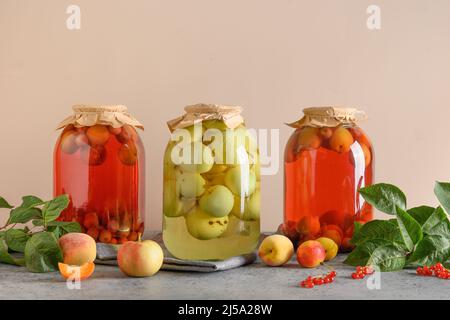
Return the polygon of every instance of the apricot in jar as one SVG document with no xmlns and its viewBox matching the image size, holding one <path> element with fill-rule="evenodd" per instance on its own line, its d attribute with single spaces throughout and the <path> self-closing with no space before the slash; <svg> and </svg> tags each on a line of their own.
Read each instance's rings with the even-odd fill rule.
<svg viewBox="0 0 450 320">
<path fill-rule="evenodd" d="M 86 132 L 87 137 L 91 146 L 102 146 L 108 142 L 110 135 L 109 131 L 106 126 L 102 125 L 95 125 L 90 127 L 89 127 Z"/>
<path fill-rule="evenodd" d="M 77 135 L 75 131 L 71 130 L 62 134 L 61 139 L 61 149 L 64 153 L 68 154 L 72 154 L 76 152 L 78 150 L 78 146 L 76 142 Z"/>
<path fill-rule="evenodd" d="M 303 127 L 299 133 L 298 138 L 298 145 L 302 148 L 309 148 L 316 149 L 320 147 L 321 143 L 321 139 L 319 135 L 319 131 L 318 128 L 308 127 Z"/>
<path fill-rule="evenodd" d="M 137 134 L 135 130 L 132 126 L 128 125 L 124 125 L 121 129 L 121 132 L 115 136 L 117 140 L 121 143 L 126 143 L 130 141 L 135 141 L 137 138 Z"/>
<path fill-rule="evenodd" d="M 354 140 L 352 135 L 349 130 L 343 127 L 338 127 L 334 132 L 330 139 L 330 148 L 337 152 L 342 153 L 350 151 L 350 146 L 353 144 Z"/>
<path fill-rule="evenodd" d="M 131 142 L 129 143 L 122 144 L 118 152 L 118 156 L 121 162 L 125 165 L 131 166 L 135 164 L 137 160 L 137 150 L 133 143 Z"/>
<path fill-rule="evenodd" d="M 104 147 L 100 146 L 92 147 L 86 146 L 81 149 L 81 157 L 83 161 L 87 164 L 94 166 L 102 164 L 106 159 L 106 150 Z"/>
</svg>

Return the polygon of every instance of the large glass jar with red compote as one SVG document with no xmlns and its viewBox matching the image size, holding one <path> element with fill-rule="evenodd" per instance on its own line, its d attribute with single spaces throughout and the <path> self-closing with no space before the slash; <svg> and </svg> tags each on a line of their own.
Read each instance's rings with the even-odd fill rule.
<svg viewBox="0 0 450 320">
<path fill-rule="evenodd" d="M 303 109 L 304 117 L 289 125 L 295 128 L 286 146 L 284 158 L 284 223 L 281 230 L 292 239 L 298 243 L 324 236 L 333 239 L 339 246 L 342 251 L 351 249 L 350 240 L 352 236 L 355 221 L 364 223 L 373 219 L 372 207 L 359 195 L 358 189 L 372 184 L 374 172 L 374 150 L 368 137 L 358 125 L 358 121 L 366 118 L 364 113 L 352 108 L 319 107 Z"/>
<path fill-rule="evenodd" d="M 74 114 L 67 118 L 59 125 L 58 129 L 63 129 L 56 143 L 54 151 L 54 195 L 67 194 L 71 200 L 67 209 L 61 214 L 60 219 L 64 221 L 75 221 L 79 222 L 83 230 L 97 241 L 112 244 L 120 244 L 129 240 L 136 241 L 144 231 L 145 195 L 145 161 L 144 148 L 136 128 L 144 129 L 141 124 L 128 113 L 126 106 L 73 106 Z"/>
</svg>

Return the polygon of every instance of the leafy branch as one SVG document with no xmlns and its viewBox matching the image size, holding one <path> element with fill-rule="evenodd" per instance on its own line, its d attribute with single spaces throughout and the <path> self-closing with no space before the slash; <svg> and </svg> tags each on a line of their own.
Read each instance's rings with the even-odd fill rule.
<svg viewBox="0 0 450 320">
<path fill-rule="evenodd" d="M 0 197 L 0 209 L 9 209 L 10 211 L 5 223 L 0 229 L 0 262 L 14 265 L 25 266 L 30 272 L 45 272 L 57 270 L 57 263 L 62 260 L 61 252 L 57 241 L 63 235 L 70 232 L 81 232 L 81 226 L 76 222 L 66 222 L 57 220 L 63 210 L 66 209 L 69 203 L 69 199 L 67 195 L 62 195 L 46 202 L 36 196 L 24 196 L 20 205 L 16 207 L 9 204 L 4 198 Z M 26 224 L 26 226 L 18 227 L 17 226 Z M 31 229 L 27 226 L 31 224 Z"/>
<path fill-rule="evenodd" d="M 361 196 L 370 204 L 381 211 L 396 217 L 389 220 L 374 220 L 362 225 L 358 225 L 351 241 L 356 247 L 344 262 L 350 265 L 371 265 L 378 266 L 381 271 L 395 271 L 408 267 L 428 265 L 447 261 L 450 257 L 450 222 L 446 212 L 450 212 L 450 183 L 436 182 L 434 192 L 441 205 L 436 208 L 423 206 L 407 209 L 406 195 L 397 187 L 389 184 L 380 183 L 359 190 Z"/>
</svg>

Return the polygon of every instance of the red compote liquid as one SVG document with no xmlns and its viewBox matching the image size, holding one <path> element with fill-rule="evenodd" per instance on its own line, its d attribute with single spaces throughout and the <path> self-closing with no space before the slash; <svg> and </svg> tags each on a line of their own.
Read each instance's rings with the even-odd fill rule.
<svg viewBox="0 0 450 320">
<path fill-rule="evenodd" d="M 372 220 L 373 215 L 372 208 L 359 194 L 358 190 L 362 187 L 372 184 L 373 176 L 373 148 L 367 137 L 359 127 L 348 125 L 340 125 L 336 127 L 302 127 L 297 129 L 290 138 L 285 150 L 285 200 L 283 229 L 285 233 L 299 243 L 323 236 L 333 239 L 340 247 L 341 251 L 349 250 L 352 246 L 349 242 L 353 234 L 354 221 L 358 221 L 362 223 Z"/>
<path fill-rule="evenodd" d="M 78 221 L 85 232 L 93 237 L 96 241 L 113 244 L 123 243 L 129 240 L 136 241 L 144 231 L 143 217 L 145 204 L 144 193 L 144 176 L 144 149 L 141 141 L 134 127 L 127 125 L 117 128 L 106 125 L 96 125 L 86 127 L 76 127 L 72 125 L 66 126 L 57 142 L 54 154 L 54 195 L 68 194 L 70 198 L 69 207 L 60 215 L 60 221 Z"/>
</svg>

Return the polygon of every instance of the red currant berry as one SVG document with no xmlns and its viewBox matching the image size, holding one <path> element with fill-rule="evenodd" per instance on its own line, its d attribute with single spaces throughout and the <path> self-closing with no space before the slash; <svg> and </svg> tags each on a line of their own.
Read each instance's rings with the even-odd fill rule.
<svg viewBox="0 0 450 320">
<path fill-rule="evenodd" d="M 328 275 L 331 277 L 335 277 L 336 276 L 336 272 L 335 271 L 331 271 Z"/>
</svg>

